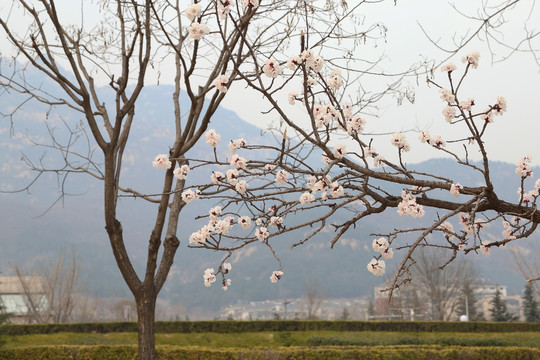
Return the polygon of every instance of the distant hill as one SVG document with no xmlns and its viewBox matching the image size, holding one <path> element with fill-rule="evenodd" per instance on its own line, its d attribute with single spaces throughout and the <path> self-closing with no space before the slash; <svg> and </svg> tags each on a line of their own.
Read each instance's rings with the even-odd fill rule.
<svg viewBox="0 0 540 360">
<path fill-rule="evenodd" d="M 333 249 L 329 249 L 330 234 L 323 233 L 303 246 L 289 250 L 290 245 L 302 232 L 276 239 L 275 246 L 282 260 L 286 276 L 277 284 L 271 284 L 268 278 L 277 265 L 270 253 L 262 247 L 247 248 L 232 257 L 233 269 L 231 273 L 232 285 L 226 293 L 218 286 L 204 288 L 202 279 L 203 269 L 216 265 L 222 255 L 187 247 L 187 238 L 197 227 L 192 218 L 208 210 L 208 203 L 191 203 L 182 214 L 179 237 L 182 242 L 171 274 L 160 296 L 181 303 L 190 308 L 214 309 L 241 299 L 252 300 L 296 298 L 304 296 L 306 283 L 316 281 L 328 297 L 356 297 L 372 294 L 374 286 L 380 284 L 381 279 L 370 275 L 364 268 L 372 256 L 370 233 L 389 231 L 395 227 L 410 225 L 410 219 L 401 218 L 392 212 L 364 220 Z M 129 294 L 116 266 L 104 229 L 101 184 L 89 176 L 79 175 L 70 176 L 65 184 L 65 192 L 71 194 L 43 214 L 59 196 L 58 184 L 63 180 L 55 172 L 45 175 L 25 193 L 0 194 L 0 271 L 9 275 L 13 264 L 28 266 L 51 259 L 62 249 L 73 245 L 82 263 L 86 289 L 94 296 L 121 297 Z M 162 85 L 145 88 L 137 108 L 136 121 L 128 145 L 121 182 L 123 186 L 137 188 L 144 192 L 153 192 L 160 187 L 162 173 L 152 168 L 151 163 L 155 154 L 167 152 L 171 141 L 172 87 Z M 4 191 L 18 188 L 32 178 L 20 160 L 22 152 L 38 164 L 44 149 L 35 148 L 15 138 L 27 133 L 37 140 L 50 143 L 49 130 L 62 140 L 68 138 L 62 121 L 72 124 L 80 122 L 80 114 L 60 110 L 46 114 L 48 109 L 41 105 L 27 103 L 12 124 L 8 118 L 0 119 L 0 185 Z M 120 199 L 119 217 L 124 226 L 127 247 L 139 271 L 144 264 L 147 243 L 156 207 L 141 200 Z M 499 249 L 489 258 L 472 255 L 481 276 L 498 283 L 508 285 L 511 293 L 521 292 L 523 285 L 521 275 L 514 269 L 508 252 Z M 221 134 L 223 150 L 229 140 L 243 136 L 251 143 L 260 141 L 261 129 L 243 121 L 233 112 L 220 108 L 210 124 Z M 464 170 L 448 159 L 435 159 L 409 166 L 419 170 L 437 169 L 440 174 L 465 183 L 479 181 L 478 174 Z M 513 174 L 514 165 L 494 162 L 492 168 L 495 185 L 505 199 L 513 200 L 519 183 Z M 0 112 L 5 113 L 22 100 L 18 94 L 5 94 L 0 97 Z M 58 153 L 48 149 L 44 161 L 50 166 L 59 166 Z M 197 157 L 212 155 L 205 144 L 192 150 Z M 45 115 L 49 117 L 52 127 L 47 129 L 44 124 Z M 432 212 L 424 221 L 436 215 Z"/>
</svg>

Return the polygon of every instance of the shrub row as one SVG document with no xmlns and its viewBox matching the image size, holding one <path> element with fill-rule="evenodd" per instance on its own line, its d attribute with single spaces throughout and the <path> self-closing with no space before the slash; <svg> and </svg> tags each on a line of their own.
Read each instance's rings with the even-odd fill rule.
<svg viewBox="0 0 540 360">
<path fill-rule="evenodd" d="M 157 346 L 157 351 L 161 360 L 201 360 L 205 359 L 220 360 L 253 360 L 257 359 L 288 360 L 309 359 L 316 360 L 333 360 L 366 359 L 393 360 L 397 359 L 406 360 L 428 359 L 433 360 L 448 360 L 452 359 L 471 360 L 500 360 L 517 359 L 521 360 L 538 359 L 540 355 L 540 349 L 505 347 L 496 348 L 488 347 L 471 347 L 409 346 L 338 348 L 333 347 L 315 348 L 296 347 L 273 349 L 221 349 L 187 348 L 168 346 Z M 58 360 L 135 360 L 137 355 L 136 346 L 48 346 L 44 347 L 30 347 L 0 350 L 0 360 L 25 360 L 29 359 Z"/>
<path fill-rule="evenodd" d="M 418 345 L 462 346 L 489 347 L 520 346 L 528 346 L 523 344 L 518 344 L 514 341 L 500 336 L 495 337 L 477 336 L 455 336 L 445 333 L 445 336 L 427 337 L 412 333 L 409 335 L 405 333 L 400 336 L 386 336 L 375 339 L 371 337 L 365 338 L 361 336 L 329 336 L 319 335 L 308 338 L 306 342 L 308 346 L 312 347 L 327 346 L 373 346 Z M 539 347 L 534 342 L 529 344 L 530 347 Z"/>
<path fill-rule="evenodd" d="M 327 321 L 278 320 L 272 321 L 173 321 L 156 323 L 156 333 L 204 333 L 208 332 L 227 333 L 282 331 L 386 331 L 409 332 L 519 332 L 540 331 L 540 323 L 502 322 L 399 322 L 373 321 Z M 44 334 L 62 332 L 91 333 L 137 332 L 137 324 L 133 322 L 90 323 L 56 324 L 10 325 L 5 325 L 2 332 L 6 335 L 13 335 Z"/>
</svg>

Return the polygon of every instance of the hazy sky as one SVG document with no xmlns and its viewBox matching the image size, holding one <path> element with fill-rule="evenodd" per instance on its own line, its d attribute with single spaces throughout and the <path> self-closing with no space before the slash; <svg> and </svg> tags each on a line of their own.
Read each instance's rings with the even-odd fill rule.
<svg viewBox="0 0 540 360">
<path fill-rule="evenodd" d="M 478 110 L 486 108 L 489 103 L 493 104 L 497 96 L 504 96 L 508 103 L 508 111 L 491 125 L 485 138 L 491 159 L 515 162 L 524 155 L 531 155 L 535 164 L 540 165 L 540 150 L 537 144 L 537 137 L 540 132 L 540 120 L 534 105 L 540 103 L 540 67 L 529 53 L 515 54 L 502 63 L 495 62 L 509 53 L 509 49 L 491 44 L 492 57 L 487 43 L 485 39 L 472 41 L 457 58 L 452 59 L 458 66 L 458 70 L 465 68 L 459 59 L 469 51 L 480 50 L 480 65 L 466 81 L 461 94 L 462 98 L 475 97 Z M 393 70 L 403 70 L 423 58 L 443 60 L 447 55 L 435 48 L 421 31 L 419 24 L 423 25 L 433 38 L 450 47 L 454 36 L 460 37 L 475 29 L 476 22 L 466 18 L 453 9 L 450 3 L 442 1 L 416 0 L 399 1 L 395 7 L 393 0 L 362 7 L 365 23 L 382 23 L 388 28 L 387 43 L 378 43 L 376 48 L 370 43 L 357 49 L 368 54 L 385 54 L 386 59 L 380 66 Z M 395 99 L 388 99 L 382 103 L 378 117 L 367 117 L 367 132 L 384 133 L 414 129 L 429 129 L 430 133 L 448 139 L 462 135 L 461 129 L 457 126 L 450 126 L 445 122 L 441 112 L 445 105 L 440 99 L 436 88 L 426 86 L 425 77 L 421 76 L 417 78 L 410 78 L 405 84 L 416 92 L 415 104 L 404 103 L 398 107 Z M 538 29 L 540 24 L 540 10 L 530 1 L 522 1 L 507 17 L 510 24 L 500 28 L 500 36 L 505 42 L 514 43 L 520 38 L 525 27 Z M 244 89 L 239 87 L 229 92 L 224 105 L 249 122 L 264 128 L 270 121 L 278 120 L 273 115 L 265 116 L 260 112 L 267 109 L 257 95 L 249 99 L 250 106 L 246 106 Z M 418 142 L 416 133 L 407 133 L 412 148 L 405 158 L 409 163 L 443 155 Z M 56 0 L 57 6 L 71 19 L 76 22 L 80 21 L 81 0 Z M 452 3 L 467 14 L 476 14 L 483 1 L 475 0 L 457 0 Z M 388 137 L 376 137 L 375 146 L 379 152 L 395 154 Z M 0 49 L 4 55 L 10 51 L 3 36 L 0 42 Z M 445 74 L 436 71 L 436 80 L 445 85 Z M 87 11 L 85 15 L 85 26 L 92 22 L 92 14 Z M 0 12 L 5 12 L 9 7 L 7 0 L 0 7 Z M 286 91 L 281 102 L 287 108 Z M 162 75 L 161 82 L 166 82 L 168 77 Z M 500 1 L 488 1 L 488 5 L 496 4 Z M 83 0 L 85 8 L 89 8 L 87 0 Z M 540 49 L 540 40 L 535 43 Z"/>
</svg>

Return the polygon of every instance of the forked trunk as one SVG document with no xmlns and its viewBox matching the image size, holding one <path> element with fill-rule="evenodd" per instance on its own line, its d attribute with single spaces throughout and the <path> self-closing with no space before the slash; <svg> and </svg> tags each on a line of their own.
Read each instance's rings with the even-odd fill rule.
<svg viewBox="0 0 540 360">
<path fill-rule="evenodd" d="M 136 299 L 138 320 L 138 360 L 153 360 L 157 359 L 157 354 L 155 348 L 155 311 L 156 297 L 152 295 L 145 296 L 141 299 Z"/>
</svg>

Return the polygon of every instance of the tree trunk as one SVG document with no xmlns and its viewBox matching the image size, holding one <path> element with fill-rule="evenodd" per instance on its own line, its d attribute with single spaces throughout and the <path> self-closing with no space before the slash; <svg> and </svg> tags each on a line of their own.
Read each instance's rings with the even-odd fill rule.
<svg viewBox="0 0 540 360">
<path fill-rule="evenodd" d="M 157 359 L 157 354 L 155 350 L 155 313 L 156 295 L 147 291 L 143 291 L 142 297 L 140 299 L 136 299 L 138 319 L 138 360 L 153 360 Z"/>
</svg>

